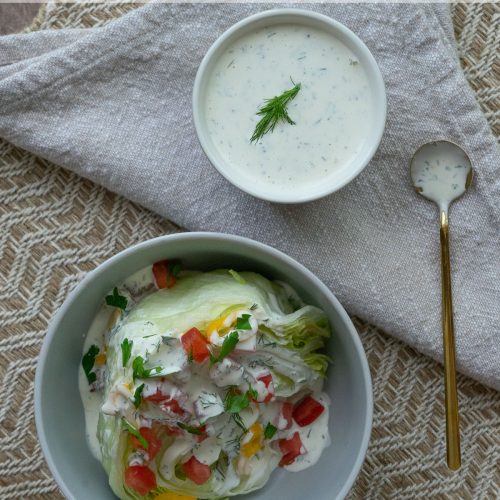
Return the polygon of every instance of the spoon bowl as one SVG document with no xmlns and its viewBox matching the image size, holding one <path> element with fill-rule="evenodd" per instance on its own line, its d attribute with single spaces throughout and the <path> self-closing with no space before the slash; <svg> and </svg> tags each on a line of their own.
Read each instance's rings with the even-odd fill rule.
<svg viewBox="0 0 500 500">
<path fill-rule="evenodd" d="M 418 149 L 412 158 L 410 170 L 413 183 L 417 192 L 428 199 L 435 202 L 441 210 L 447 210 L 451 202 L 463 195 L 471 184 L 473 176 L 473 170 L 471 160 L 465 151 L 455 143 L 445 140 L 440 140 L 425 144 Z"/>
</svg>

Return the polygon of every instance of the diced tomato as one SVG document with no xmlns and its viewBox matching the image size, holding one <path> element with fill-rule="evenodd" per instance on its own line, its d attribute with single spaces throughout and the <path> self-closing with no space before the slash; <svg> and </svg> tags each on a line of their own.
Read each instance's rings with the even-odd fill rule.
<svg viewBox="0 0 500 500">
<path fill-rule="evenodd" d="M 264 402 L 268 402 L 272 400 L 273 399 L 274 391 L 273 378 L 271 373 L 257 377 L 257 380 L 263 382 L 268 391 L 268 393 L 263 401 Z"/>
<path fill-rule="evenodd" d="M 179 404 L 177 400 L 171 398 L 161 393 L 160 389 L 157 389 L 156 393 L 145 397 L 144 400 L 152 402 L 157 404 L 164 410 L 169 410 L 174 413 L 182 416 L 185 412 Z"/>
<path fill-rule="evenodd" d="M 164 410 L 169 410 L 174 413 L 178 415 L 183 415 L 185 412 L 181 407 L 176 399 L 165 399 L 159 403 L 160 408 Z"/>
<path fill-rule="evenodd" d="M 324 406 L 320 403 L 310 396 L 306 396 L 306 397 L 296 404 L 293 410 L 293 418 L 299 426 L 303 427 L 309 425 L 313 422 L 322 414 L 324 410 Z"/>
<path fill-rule="evenodd" d="M 175 276 L 171 273 L 170 268 L 170 264 L 168 260 L 165 260 L 154 263 L 152 269 L 155 281 L 157 288 L 161 289 L 166 288 L 171 288 L 176 282 Z"/>
<path fill-rule="evenodd" d="M 151 471 L 148 467 L 142 466 L 130 466 L 125 469 L 124 476 L 124 481 L 127 486 L 141 495 L 146 495 L 157 486 L 156 481 L 156 477 L 153 471 Z"/>
<path fill-rule="evenodd" d="M 162 393 L 161 392 L 159 388 L 158 388 L 156 392 L 154 394 L 144 397 L 145 400 L 157 403 L 159 403 L 168 399 L 168 396 L 167 396 Z"/>
<path fill-rule="evenodd" d="M 210 478 L 211 474 L 211 470 L 209 466 L 202 463 L 198 461 L 194 455 L 182 465 L 182 469 L 186 475 L 188 479 L 199 485 L 203 484 Z"/>
<path fill-rule="evenodd" d="M 287 421 L 285 429 L 289 429 L 292 425 L 292 422 L 293 404 L 288 402 L 284 402 L 281 409 L 282 414 L 283 418 Z"/>
<path fill-rule="evenodd" d="M 148 447 L 147 452 L 150 460 L 154 459 L 154 458 L 161 449 L 162 444 L 152 429 L 147 427 L 142 427 L 138 430 L 142 436 L 148 443 Z M 132 442 L 137 449 L 144 450 L 138 438 L 134 436 L 131 436 Z"/>
<path fill-rule="evenodd" d="M 282 467 L 288 465 L 289 465 L 301 454 L 302 446 L 303 446 L 298 432 L 295 432 L 291 439 L 279 439 L 279 447 L 283 455 L 278 465 Z"/>
<path fill-rule="evenodd" d="M 189 330 L 180 337 L 182 345 L 184 349 L 188 356 L 191 356 L 194 361 L 198 363 L 201 363 L 206 360 L 209 356 L 208 343 L 205 338 L 197 328 L 192 328 Z"/>
</svg>

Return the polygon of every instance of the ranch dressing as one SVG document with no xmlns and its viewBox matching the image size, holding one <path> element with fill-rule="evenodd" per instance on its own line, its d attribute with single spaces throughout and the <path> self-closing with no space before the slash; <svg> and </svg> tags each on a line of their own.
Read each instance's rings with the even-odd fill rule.
<svg viewBox="0 0 500 500">
<path fill-rule="evenodd" d="M 461 149 L 446 141 L 439 141 L 425 146 L 418 151 L 412 162 L 412 175 L 415 187 L 419 190 L 420 194 L 439 205 L 441 211 L 447 211 L 450 202 L 465 193 L 467 179 L 471 171 L 470 160 Z"/>
<path fill-rule="evenodd" d="M 100 409 L 103 401 L 103 391 L 90 391 L 88 382 L 84 372 L 80 364 L 79 373 L 79 389 L 84 409 L 86 428 L 86 436 L 89 447 L 93 455 L 100 461 L 101 457 L 100 445 L 97 438 L 97 427 Z M 103 343 L 104 336 L 111 312 L 108 308 L 102 307 L 91 324 L 85 340 L 83 352 L 87 352 L 92 345 L 96 345 L 100 347 Z"/>
<path fill-rule="evenodd" d="M 103 391 L 99 390 L 91 391 L 85 374 L 80 364 L 79 371 L 79 389 L 84 410 L 86 426 L 86 436 L 89 447 L 93 455 L 99 460 L 101 460 L 101 454 L 100 445 L 97 438 L 97 427 L 99 418 L 99 414 L 103 403 Z M 102 351 L 107 339 L 110 329 L 118 319 L 117 310 L 103 305 L 92 322 L 85 339 L 83 352 L 86 353 L 92 345 L 96 345 Z M 122 294 L 126 294 L 128 299 L 132 302 L 140 299 L 148 290 L 151 291 L 153 287 L 153 279 L 151 266 L 147 266 L 128 277 L 123 284 Z"/>
<path fill-rule="evenodd" d="M 286 24 L 263 28 L 243 36 L 228 47 L 216 63 L 208 84 L 205 109 L 209 133 L 220 154 L 249 182 L 272 184 L 274 189 L 288 190 L 322 182 L 334 172 L 346 168 L 362 148 L 371 126 L 373 115 L 372 95 L 365 70 L 350 49 L 332 35 L 318 29 L 294 24 Z M 300 91 L 287 107 L 290 117 L 296 124 L 278 123 L 273 132 L 269 132 L 256 142 L 249 142 L 259 118 L 256 114 L 265 101 L 294 87 L 291 80 L 302 85 Z"/>
</svg>

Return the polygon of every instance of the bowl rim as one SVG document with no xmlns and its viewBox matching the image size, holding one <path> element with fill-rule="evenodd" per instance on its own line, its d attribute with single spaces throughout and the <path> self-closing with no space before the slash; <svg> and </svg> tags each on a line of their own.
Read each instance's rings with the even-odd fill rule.
<svg viewBox="0 0 500 500">
<path fill-rule="evenodd" d="M 364 426 L 362 430 L 363 435 L 360 448 L 358 449 L 354 465 L 338 497 L 343 498 L 347 495 L 359 473 L 365 458 L 371 434 L 373 419 L 373 390 L 369 367 L 365 352 L 357 332 L 348 314 L 330 289 L 305 266 L 286 254 L 266 244 L 244 237 L 222 233 L 213 232 L 188 232 L 161 236 L 137 243 L 115 254 L 101 263 L 83 278 L 68 295 L 51 320 L 38 357 L 35 375 L 34 392 L 34 407 L 36 428 L 42 451 L 51 472 L 62 492 L 69 499 L 74 498 L 64 479 L 59 473 L 52 455 L 45 433 L 42 415 L 42 380 L 48 354 L 58 328 L 69 307 L 81 291 L 91 283 L 104 270 L 120 260 L 145 248 L 177 240 L 213 240 L 228 243 L 239 243 L 269 254 L 307 276 L 333 304 L 347 328 L 353 341 L 356 352 L 361 362 L 362 379 L 366 390 L 366 412 Z"/>
<path fill-rule="evenodd" d="M 197 71 L 193 88 L 192 99 L 193 120 L 198 140 L 210 162 L 221 175 L 238 188 L 251 195 L 264 200 L 279 203 L 303 203 L 319 199 L 337 191 L 346 185 L 362 172 L 372 159 L 380 144 L 385 128 L 387 113 L 387 100 L 384 80 L 379 67 L 373 55 L 365 43 L 352 31 L 343 24 L 328 16 L 318 12 L 300 8 L 277 8 L 256 13 L 237 22 L 221 34 L 210 47 L 203 58 Z M 366 68 L 373 77 L 370 81 L 370 86 L 374 94 L 373 99 L 376 105 L 375 126 L 367 137 L 369 146 L 364 155 L 357 160 L 357 164 L 339 181 L 323 183 L 311 190 L 302 192 L 295 190 L 282 192 L 276 191 L 271 194 L 267 190 L 264 194 L 257 184 L 240 182 L 233 172 L 228 161 L 221 165 L 213 152 L 215 148 L 210 140 L 204 120 L 202 119 L 204 102 L 201 97 L 202 91 L 206 85 L 209 66 L 220 47 L 232 38 L 236 38 L 240 31 L 246 30 L 249 25 L 260 22 L 264 19 L 275 20 L 285 16 L 296 17 L 298 22 L 302 19 L 312 20 L 319 24 L 328 25 L 332 31 L 337 31 L 350 40 L 363 55 L 367 62 Z"/>
</svg>

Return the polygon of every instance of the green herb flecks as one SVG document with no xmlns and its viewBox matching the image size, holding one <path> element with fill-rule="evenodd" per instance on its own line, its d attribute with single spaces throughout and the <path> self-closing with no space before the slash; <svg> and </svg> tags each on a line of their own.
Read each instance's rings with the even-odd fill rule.
<svg viewBox="0 0 500 500">
<path fill-rule="evenodd" d="M 287 110 L 287 106 L 291 100 L 295 98 L 301 88 L 301 84 L 299 83 L 295 84 L 292 79 L 294 86 L 293 88 L 283 92 L 281 95 L 265 100 L 265 104 L 261 107 L 257 113 L 257 115 L 262 117 L 256 126 L 252 136 L 250 142 L 258 141 L 260 139 L 267 133 L 273 131 L 276 125 L 280 122 L 285 122 L 294 125 L 295 123 L 290 117 Z"/>
<path fill-rule="evenodd" d="M 144 383 L 139 386 L 136 389 L 134 393 L 134 401 L 133 401 L 135 408 L 138 408 L 140 405 L 142 401 L 142 393 L 145 386 L 145 384 Z"/>
<path fill-rule="evenodd" d="M 235 422 L 244 432 L 249 432 L 239 414 L 242 410 L 248 408 L 251 400 L 257 398 L 257 393 L 254 389 L 250 388 L 245 394 L 241 394 L 234 389 L 230 389 L 227 393 L 224 400 L 224 410 L 229 413 Z"/>
<path fill-rule="evenodd" d="M 148 441 L 142 436 L 137 428 L 126 420 L 125 417 L 122 417 L 122 421 L 124 425 L 124 426 L 129 433 L 137 438 L 142 447 L 146 450 L 148 449 L 149 445 Z"/>
<path fill-rule="evenodd" d="M 105 297 L 106 304 L 110 306 L 119 308 L 123 310 L 125 310 L 128 302 L 126 297 L 119 294 L 117 287 L 116 286 L 113 290 L 112 295 L 109 295 Z"/>
<path fill-rule="evenodd" d="M 252 328 L 249 319 L 252 316 L 248 314 L 243 314 L 242 316 L 237 318 L 236 323 L 236 329 L 241 330 L 251 330 Z"/>
<path fill-rule="evenodd" d="M 185 424 L 181 422 L 177 422 L 178 427 L 179 427 L 183 430 L 191 434 L 198 435 L 202 435 L 203 433 L 203 431 L 198 428 Z"/>
<path fill-rule="evenodd" d="M 274 436 L 277 431 L 277 428 L 269 422 L 266 426 L 264 430 L 264 438 L 266 439 L 270 439 Z"/>
<path fill-rule="evenodd" d="M 134 380 L 137 378 L 147 378 L 155 376 L 155 374 L 161 372 L 161 367 L 157 367 L 149 369 L 144 368 L 144 360 L 141 356 L 137 356 L 133 361 L 132 365 L 133 371 L 133 376 Z"/>
<path fill-rule="evenodd" d="M 239 337 L 238 332 L 233 331 L 225 337 L 222 345 L 218 355 L 216 356 L 210 353 L 210 363 L 213 364 L 221 361 L 234 350 L 236 346 L 239 341 Z"/>
<path fill-rule="evenodd" d="M 92 345 L 82 359 L 82 366 L 85 374 L 87 378 L 88 384 L 90 385 L 96 381 L 97 376 L 92 370 L 94 366 L 96 357 L 99 352 L 99 347 L 95 345 Z"/>
<path fill-rule="evenodd" d="M 121 344 L 122 358 L 122 366 L 125 367 L 130 359 L 133 343 L 133 341 L 129 341 L 126 337 Z"/>
</svg>

